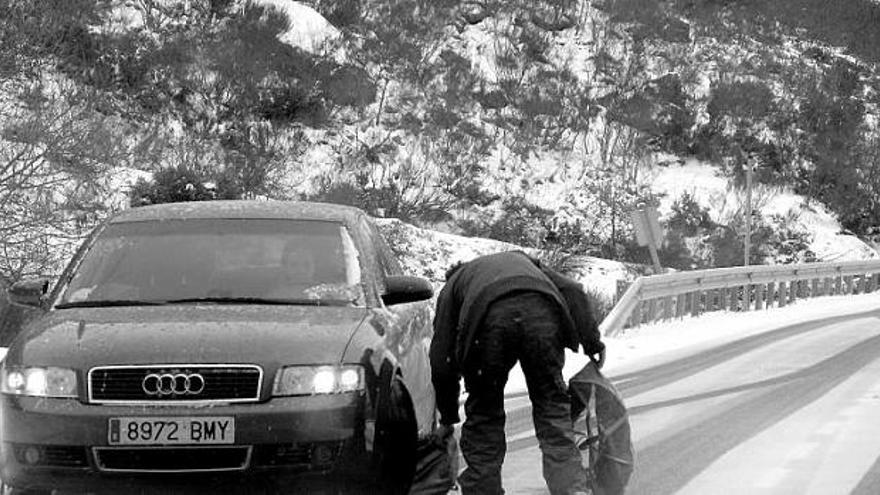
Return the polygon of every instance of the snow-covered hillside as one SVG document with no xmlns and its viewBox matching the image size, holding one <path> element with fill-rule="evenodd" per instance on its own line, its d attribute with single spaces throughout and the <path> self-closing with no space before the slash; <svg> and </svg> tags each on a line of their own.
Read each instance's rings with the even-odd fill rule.
<svg viewBox="0 0 880 495">
<path fill-rule="evenodd" d="M 489 239 L 468 237 L 416 227 L 396 219 L 379 219 L 379 224 L 409 273 L 428 278 L 439 288 L 443 283 L 445 270 L 457 261 L 467 261 L 481 255 L 524 248 L 516 245 Z M 844 233 L 835 217 L 820 204 L 807 202 L 803 197 L 783 188 L 774 188 L 758 185 L 753 194 L 756 213 L 762 216 L 789 214 L 796 221 L 795 228 L 809 233 L 814 237 L 810 247 L 820 261 L 841 261 L 880 258 L 876 250 L 855 236 Z M 670 215 L 672 203 L 687 192 L 709 211 L 715 221 L 724 222 L 737 205 L 743 204 L 742 192 L 732 188 L 730 180 L 720 175 L 716 167 L 694 160 L 681 164 L 654 167 L 649 171 L 653 192 L 661 196 L 660 206 L 661 222 Z M 569 265 L 571 275 L 588 288 L 599 294 L 610 304 L 614 302 L 619 281 L 631 281 L 639 275 L 632 265 L 594 257 L 576 257 Z M 525 249 L 532 254 L 538 255 L 538 251 Z"/>
<path fill-rule="evenodd" d="M 768 219 L 771 215 L 790 216 L 794 224 L 790 226 L 796 230 L 810 233 L 814 237 L 809 247 L 816 255 L 818 261 L 841 261 L 880 258 L 877 251 L 854 235 L 845 234 L 835 216 L 822 205 L 814 201 L 810 201 L 786 188 L 773 187 L 757 184 L 753 189 L 753 207 L 757 215 Z M 675 164 L 652 169 L 653 178 L 651 182 L 653 191 L 662 196 L 659 207 L 661 218 L 670 216 L 672 204 L 684 194 L 688 194 L 709 211 L 714 221 L 726 225 L 736 210 L 742 208 L 745 203 L 744 191 L 733 188 L 731 180 L 722 176 L 716 167 L 694 160 L 689 160 L 679 166 Z"/>
<path fill-rule="evenodd" d="M 181 166 L 210 169 L 214 183 L 221 171 L 240 178 L 246 175 L 230 163 L 266 166 L 269 188 L 256 183 L 250 196 L 351 202 L 378 216 L 392 210 L 420 225 L 521 241 L 518 229 L 536 227 L 526 243 L 645 262 L 634 244 L 629 212 L 652 193 L 662 196 L 661 211 L 668 217 L 671 204 L 685 192 L 696 198 L 727 233 L 740 227 L 733 217 L 743 200 L 708 162 L 664 166 L 666 153 L 696 153 L 718 162 L 731 157 L 731 137 L 744 132 L 751 147 L 779 161 L 778 166 L 801 166 L 803 149 L 823 145 L 804 134 L 801 104 L 811 103 L 823 115 L 849 93 L 803 91 L 851 75 L 856 92 L 872 73 L 862 61 L 816 40 L 797 42 L 787 30 L 765 39 L 727 25 L 721 4 L 692 12 L 653 2 L 611 2 L 573 1 L 571 11 L 554 13 L 520 1 L 494 7 L 476 2 L 455 11 L 431 5 L 411 19 L 388 14 L 381 2 L 350 2 L 351 11 L 328 8 L 327 2 L 283 0 L 232 3 L 222 12 L 199 11 L 190 2 L 172 1 L 114 4 L 91 32 L 98 38 L 114 33 L 131 37 L 132 53 L 102 56 L 112 74 L 125 72 L 120 65 L 139 60 L 129 79 L 108 75 L 107 108 L 117 105 L 124 116 L 170 132 L 152 137 L 150 128 L 132 124 L 129 138 L 157 147 L 143 160 L 119 161 L 133 167 Z M 785 216 L 791 222 L 779 231 L 809 234 L 809 249 L 821 261 L 874 258 L 878 253 L 854 236 L 844 234 L 828 208 L 785 191 L 756 186 L 755 209 L 763 216 Z M 438 281 L 451 262 L 514 246 L 418 230 L 417 236 L 400 235 L 398 250 L 416 272 Z M 615 262 L 584 258 L 576 264 L 580 279 L 603 294 L 615 294 L 618 280 L 632 278 L 632 271 Z M 124 202 L 127 182 L 114 179 L 94 186 L 118 209 Z M 743 257 L 728 256 L 723 263 L 695 251 L 676 268 L 720 266 Z M 246 46 L 258 64 L 225 63 L 236 46 Z M 98 84 L 72 69 L 64 76 L 82 87 Z M 202 33 L 178 37 L 181 22 L 204 28 Z M 874 225 L 859 229 L 841 213 L 848 227 L 870 236 Z M 877 117 L 866 98 L 865 120 Z M 289 85 L 301 76 L 312 86 Z M 128 95 L 125 105 L 111 101 L 120 94 Z M 227 120 L 227 115 L 248 116 L 241 121 Z M 351 96 L 366 81 L 362 97 Z M 721 241 L 738 247 L 733 235 Z M 274 9 L 250 9 L 252 3 Z M 38 269 L 57 273 L 57 266 Z M 125 173 L 147 176 L 131 168 Z"/>
<path fill-rule="evenodd" d="M 661 197 L 661 213 L 668 217 L 673 202 L 687 192 L 709 211 L 713 220 L 721 225 L 732 225 L 735 212 L 742 209 L 743 193 L 732 188 L 729 180 L 720 176 L 713 164 L 690 159 L 683 165 L 657 166 L 666 160 L 666 154 L 647 151 L 633 155 L 635 171 L 624 172 L 634 178 L 628 184 L 604 176 L 596 170 L 619 165 L 606 163 L 608 150 L 600 141 L 611 138 L 618 143 L 630 138 L 627 131 L 608 127 L 599 118 L 587 134 L 572 140 L 574 145 L 532 149 L 526 156 L 516 153 L 510 141 L 496 140 L 493 149 L 479 161 L 484 170 L 479 180 L 485 190 L 502 198 L 518 197 L 533 205 L 553 212 L 551 223 L 583 225 L 595 238 L 608 239 L 613 231 L 623 239 L 630 237 L 631 227 L 621 192 L 646 188 Z M 341 152 L 350 140 L 376 150 L 386 142 L 408 143 L 399 156 L 386 157 L 385 164 L 370 173 L 377 184 L 387 177 L 405 177 L 420 169 L 426 181 L 434 165 L 426 154 L 411 153 L 420 146 L 406 132 L 383 125 L 377 118 L 373 124 L 353 123 L 334 130 L 311 129 L 305 132 L 311 144 L 301 158 L 302 166 L 286 180 L 300 194 L 311 194 L 316 180 L 345 160 Z M 827 208 L 784 189 L 759 185 L 754 188 L 753 201 L 755 212 L 767 219 L 776 214 L 791 219 L 790 230 L 810 234 L 809 247 L 819 261 L 830 261 L 875 258 L 878 252 L 855 236 L 843 234 L 839 222 Z M 464 57 L 484 81 L 485 91 L 494 89 L 504 70 L 497 65 L 497 52 L 512 48 L 499 43 L 514 23 L 499 11 L 477 22 L 464 24 L 444 41 L 445 48 Z M 597 82 L 596 69 L 589 55 L 597 48 L 581 42 L 594 35 L 594 27 L 558 31 L 548 60 L 557 67 L 568 67 L 579 80 Z M 310 21 L 307 28 L 293 22 L 284 40 L 296 45 L 292 35 L 299 32 L 315 34 L 314 43 L 337 39 L 338 32 L 315 12 L 297 2 L 287 2 L 287 12 L 292 22 L 300 10 L 308 12 Z M 703 63 L 705 71 L 688 83 L 687 92 L 704 104 L 707 81 L 718 67 Z M 493 132 L 492 112 L 483 107 L 463 116 L 474 126 Z M 387 109 L 398 108 L 401 87 L 391 84 L 382 95 Z M 777 54 L 795 65 L 797 50 L 786 44 Z M 710 40 L 701 38 L 701 50 L 727 52 Z M 650 65 L 651 78 L 661 78 L 669 67 Z M 498 218 L 497 203 L 480 211 L 485 218 Z M 606 284 L 599 284 L 607 294 L 615 291 Z M 404 191 L 407 183 L 392 185 Z"/>
</svg>

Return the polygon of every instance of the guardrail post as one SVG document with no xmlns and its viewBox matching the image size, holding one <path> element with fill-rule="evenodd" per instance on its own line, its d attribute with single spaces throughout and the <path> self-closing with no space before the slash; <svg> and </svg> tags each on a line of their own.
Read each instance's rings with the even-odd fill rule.
<svg viewBox="0 0 880 495">
<path fill-rule="evenodd" d="M 764 292 L 767 287 L 763 284 L 758 284 L 754 286 L 755 288 L 755 310 L 760 310 L 764 309 Z"/>
<path fill-rule="evenodd" d="M 786 282 L 783 281 L 779 282 L 778 299 L 778 306 L 783 307 L 787 305 L 787 300 L 788 294 Z"/>
<path fill-rule="evenodd" d="M 811 284 L 810 297 L 817 297 L 819 294 L 819 279 L 815 278 L 811 280 Z"/>
<path fill-rule="evenodd" d="M 871 292 L 875 292 L 877 290 L 878 286 L 878 274 L 874 272 L 871 276 L 871 281 L 870 288 Z"/>
<path fill-rule="evenodd" d="M 623 328 L 632 328 L 637 326 L 638 303 L 635 304 L 626 321 Z"/>
<path fill-rule="evenodd" d="M 868 280 L 868 275 L 864 274 L 860 274 L 859 277 L 859 292 L 860 294 L 864 294 L 868 292 L 868 285 L 867 278 Z"/>
<path fill-rule="evenodd" d="M 673 318 L 673 297 L 666 297 L 663 301 L 663 317 L 664 321 Z"/>
<path fill-rule="evenodd" d="M 827 277 L 826 276 L 823 280 L 823 284 L 822 295 L 825 296 L 831 295 L 832 286 L 832 282 L 831 278 Z"/>
<path fill-rule="evenodd" d="M 616 304 L 621 298 L 631 284 L 629 281 L 622 279 L 618 279 L 616 282 L 616 293 L 614 303 Z"/>
<path fill-rule="evenodd" d="M 629 317 L 629 321 L 628 326 L 631 327 L 638 327 L 641 323 L 641 309 L 642 303 L 640 302 L 636 302 L 631 313 Z"/>
<path fill-rule="evenodd" d="M 640 303 L 636 302 L 634 306 L 629 318 L 628 327 L 633 328 L 640 326 Z"/>
<path fill-rule="evenodd" d="M 675 318 L 681 319 L 686 314 L 687 296 L 686 294 L 680 294 L 676 297 L 675 310 Z"/>
<path fill-rule="evenodd" d="M 853 277 L 851 276 L 846 276 L 844 277 L 845 285 L 845 290 L 844 294 L 848 295 L 853 293 L 854 289 L 853 282 Z"/>
<path fill-rule="evenodd" d="M 790 282 L 789 289 L 788 302 L 795 302 L 797 299 L 797 293 L 799 282 L 800 281 L 794 280 Z"/>
<path fill-rule="evenodd" d="M 742 311 L 750 311 L 751 307 L 751 284 L 746 284 L 742 286 Z"/>
<path fill-rule="evenodd" d="M 691 292 L 691 316 L 699 316 L 701 311 L 701 305 L 702 291 Z"/>
<path fill-rule="evenodd" d="M 658 302 L 656 298 L 653 298 L 648 301 L 648 315 L 649 323 L 653 323 L 657 321 L 658 317 Z"/>
</svg>

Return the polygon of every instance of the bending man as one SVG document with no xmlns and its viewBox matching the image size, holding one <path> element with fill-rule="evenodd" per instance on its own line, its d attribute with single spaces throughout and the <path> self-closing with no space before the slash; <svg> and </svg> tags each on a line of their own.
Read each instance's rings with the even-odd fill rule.
<svg viewBox="0 0 880 495">
<path fill-rule="evenodd" d="M 522 252 L 513 251 L 480 257 L 467 263 L 454 266 L 446 274 L 447 282 L 438 297 L 430 354 L 433 382 L 437 397 L 441 428 L 449 433 L 458 421 L 459 380 L 463 375 L 468 396 L 465 405 L 466 420 L 462 428 L 460 446 L 468 466 L 459 479 L 463 494 L 495 495 L 504 493 L 501 482 L 501 467 L 506 453 L 504 391 L 510 369 L 519 361 L 525 377 L 532 406 L 535 431 L 542 452 L 544 477 L 552 495 L 587 493 L 586 477 L 573 437 L 569 398 L 562 374 L 565 347 L 577 351 L 580 345 L 601 364 L 604 360 L 604 348 L 586 296 L 578 283 L 546 267 Z"/>
</svg>

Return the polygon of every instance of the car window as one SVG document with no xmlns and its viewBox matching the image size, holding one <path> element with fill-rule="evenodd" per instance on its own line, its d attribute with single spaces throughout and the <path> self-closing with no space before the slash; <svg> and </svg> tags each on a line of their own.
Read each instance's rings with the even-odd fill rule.
<svg viewBox="0 0 880 495">
<path fill-rule="evenodd" d="M 104 230 L 86 254 L 60 299 L 60 305 L 87 301 L 138 301 L 171 302 L 186 300 L 211 299 L 215 301 L 257 299 L 281 302 L 316 301 L 334 304 L 363 304 L 359 251 L 341 222 L 267 219 L 187 219 L 113 224 Z"/>
</svg>

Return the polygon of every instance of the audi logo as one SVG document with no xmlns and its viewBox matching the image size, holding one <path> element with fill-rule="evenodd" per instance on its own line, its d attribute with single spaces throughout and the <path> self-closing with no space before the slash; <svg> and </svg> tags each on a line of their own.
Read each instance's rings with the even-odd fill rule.
<svg viewBox="0 0 880 495">
<path fill-rule="evenodd" d="M 205 379 L 200 373 L 151 373 L 146 375 L 142 382 L 142 388 L 145 393 L 150 396 L 191 395 L 198 395 L 205 389 Z"/>
</svg>

